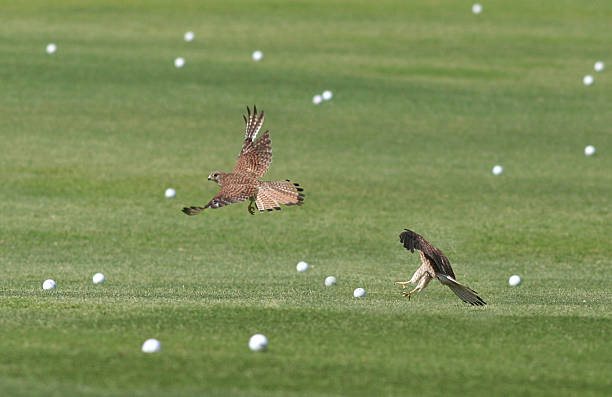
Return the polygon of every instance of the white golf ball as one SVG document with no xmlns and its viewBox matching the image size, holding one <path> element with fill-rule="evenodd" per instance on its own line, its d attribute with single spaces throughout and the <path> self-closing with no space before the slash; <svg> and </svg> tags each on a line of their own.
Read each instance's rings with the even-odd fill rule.
<svg viewBox="0 0 612 397">
<path fill-rule="evenodd" d="M 338 282 L 337 281 L 336 277 L 332 276 L 327 276 L 325 280 L 325 285 L 329 287 L 334 285 Z"/>
<path fill-rule="evenodd" d="M 252 53 L 252 59 L 257 62 L 263 59 L 263 52 L 259 50 L 257 50 Z"/>
<path fill-rule="evenodd" d="M 597 61 L 594 65 L 594 70 L 598 72 L 604 70 L 605 66 L 604 62 L 600 61 Z"/>
<path fill-rule="evenodd" d="M 309 267 L 308 263 L 304 262 L 305 261 L 300 261 L 296 266 L 297 271 L 299 272 L 303 272 L 307 271 Z"/>
<path fill-rule="evenodd" d="M 55 290 L 56 288 L 56 283 L 55 281 L 51 279 L 48 279 L 43 282 L 42 287 L 45 290 Z"/>
<path fill-rule="evenodd" d="M 354 297 L 359 298 L 363 297 L 367 294 L 366 293 L 365 289 L 361 288 L 356 288 L 353 293 Z"/>
<path fill-rule="evenodd" d="M 585 85 L 589 86 L 593 84 L 594 80 L 593 76 L 589 75 L 585 75 L 587 76 L 584 76 L 583 81 L 584 85 Z"/>
<path fill-rule="evenodd" d="M 165 197 L 168 198 L 174 198 L 176 194 L 176 193 L 175 189 L 171 188 L 167 188 L 165 191 Z"/>
<path fill-rule="evenodd" d="M 266 350 L 268 345 L 268 341 L 266 337 L 264 335 L 260 334 L 254 334 L 249 340 L 249 348 L 253 351 L 257 351 L 257 352 Z"/>
<path fill-rule="evenodd" d="M 184 34 L 184 40 L 188 42 L 190 42 L 195 38 L 195 34 L 191 31 L 189 31 Z"/>
<path fill-rule="evenodd" d="M 472 7 L 472 12 L 475 14 L 480 14 L 482 11 L 482 5 L 478 3 L 474 3 Z"/>
<path fill-rule="evenodd" d="M 97 274 L 94 274 L 92 279 L 94 284 L 99 284 L 104 282 L 105 281 L 105 277 L 104 274 L 100 273 L 95 273 Z"/>
<path fill-rule="evenodd" d="M 595 154 L 595 147 L 591 145 L 589 145 L 585 147 L 584 151 L 585 155 L 590 156 L 594 154 Z"/>
<path fill-rule="evenodd" d="M 521 284 L 521 278 L 517 275 L 512 275 L 509 279 L 509 285 L 512 286 L 517 286 Z"/>
<path fill-rule="evenodd" d="M 157 339 L 151 338 L 145 341 L 142 346 L 142 351 L 145 353 L 152 353 L 159 352 L 161 349 L 161 344 Z"/>
<path fill-rule="evenodd" d="M 503 170 L 503 167 L 500 165 L 495 165 L 492 170 L 492 171 L 494 175 L 498 175 L 502 174 Z"/>
<path fill-rule="evenodd" d="M 180 68 L 184 66 L 185 65 L 185 61 L 184 58 L 180 57 L 179 57 L 174 60 L 174 65 L 176 68 Z"/>
<path fill-rule="evenodd" d="M 323 100 L 322 96 L 317 94 L 317 95 L 314 96 L 312 100 L 313 104 L 317 105 L 321 103 Z"/>
<path fill-rule="evenodd" d="M 56 44 L 52 43 L 51 43 L 46 46 L 46 51 L 48 54 L 52 54 L 56 52 L 57 48 Z"/>
<path fill-rule="evenodd" d="M 322 93 L 322 99 L 324 100 L 328 100 L 332 99 L 333 95 L 333 93 L 331 91 L 327 90 Z"/>
</svg>

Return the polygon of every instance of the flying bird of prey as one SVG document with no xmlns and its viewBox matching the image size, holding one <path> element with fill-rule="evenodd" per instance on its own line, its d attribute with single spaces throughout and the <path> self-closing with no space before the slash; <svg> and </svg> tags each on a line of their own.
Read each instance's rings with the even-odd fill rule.
<svg viewBox="0 0 612 397">
<path fill-rule="evenodd" d="M 280 204 L 287 205 L 302 205 L 304 197 L 303 190 L 299 185 L 288 180 L 282 181 L 263 181 L 259 180 L 267 171 L 272 160 L 271 141 L 267 130 L 257 141 L 255 139 L 264 121 L 264 110 L 259 115 L 255 106 L 253 114 L 247 106 L 248 117 L 243 115 L 246 125 L 245 139 L 233 172 L 228 173 L 216 171 L 212 171 L 207 180 L 217 182 L 222 189 L 203 207 L 185 207 L 182 211 L 189 216 L 196 215 L 207 208 L 217 208 L 238 202 L 250 200 L 248 210 L 251 214 L 255 213 L 253 201 L 260 212 L 277 210 L 281 209 Z"/>
<path fill-rule="evenodd" d="M 394 283 L 402 286 L 405 290 L 407 283 L 417 284 L 415 288 L 409 292 L 403 292 L 403 296 L 408 296 L 409 300 L 412 293 L 420 291 L 426 287 L 432 278 L 437 278 L 442 284 L 447 286 L 463 301 L 472 305 L 477 305 L 482 306 L 487 303 L 479 297 L 475 291 L 457 282 L 449 261 L 439 249 L 433 246 L 420 235 L 410 230 L 406 229 L 399 236 L 405 248 L 413 252 L 416 248 L 419 252 L 422 264 L 417 270 L 409 281 Z"/>
</svg>

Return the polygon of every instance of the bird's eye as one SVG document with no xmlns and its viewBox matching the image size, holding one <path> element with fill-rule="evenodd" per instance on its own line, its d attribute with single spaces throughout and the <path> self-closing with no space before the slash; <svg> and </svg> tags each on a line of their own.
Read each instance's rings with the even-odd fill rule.
<svg viewBox="0 0 612 397">
<path fill-rule="evenodd" d="M 215 178 L 217 178 L 219 174 L 216 173 L 212 176 Z"/>
</svg>

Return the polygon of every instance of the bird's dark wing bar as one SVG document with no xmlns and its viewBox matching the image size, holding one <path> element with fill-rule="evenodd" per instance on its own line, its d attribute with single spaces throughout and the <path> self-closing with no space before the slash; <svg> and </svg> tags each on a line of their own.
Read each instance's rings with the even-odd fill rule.
<svg viewBox="0 0 612 397">
<path fill-rule="evenodd" d="M 455 278 L 455 276 L 449 261 L 440 250 L 431 245 L 431 244 L 420 235 L 406 228 L 405 231 L 400 234 L 400 241 L 403 243 L 404 247 L 412 252 L 416 249 L 422 252 L 430 261 L 432 266 L 436 272 L 436 273 L 445 274 Z"/>
</svg>

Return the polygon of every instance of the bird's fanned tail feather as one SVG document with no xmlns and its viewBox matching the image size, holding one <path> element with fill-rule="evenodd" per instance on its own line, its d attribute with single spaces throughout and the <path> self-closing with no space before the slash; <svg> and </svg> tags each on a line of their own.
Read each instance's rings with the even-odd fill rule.
<svg viewBox="0 0 612 397">
<path fill-rule="evenodd" d="M 461 300 L 472 305 L 484 306 L 486 303 L 483 299 L 478 296 L 476 292 L 468 287 L 463 285 L 459 283 L 453 278 L 449 276 L 441 274 L 438 274 L 437 277 L 440 282 L 445 285 L 449 287 Z"/>
<path fill-rule="evenodd" d="M 281 209 L 280 204 L 289 206 L 294 205 L 302 205 L 304 198 L 303 190 L 299 184 L 293 183 L 288 180 L 283 181 L 261 182 L 255 202 L 260 212 L 266 211 L 279 210 Z"/>
</svg>

